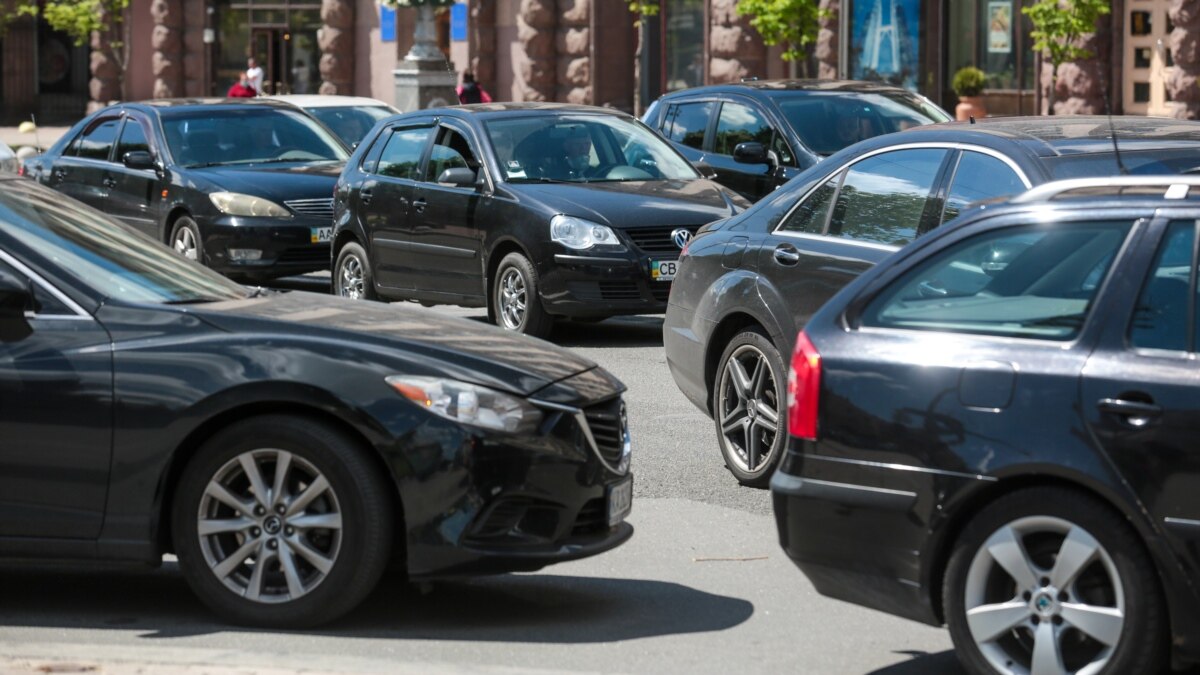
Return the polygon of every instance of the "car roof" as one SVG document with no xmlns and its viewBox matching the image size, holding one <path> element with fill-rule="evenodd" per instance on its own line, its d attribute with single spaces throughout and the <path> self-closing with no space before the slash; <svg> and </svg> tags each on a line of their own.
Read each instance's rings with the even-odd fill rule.
<svg viewBox="0 0 1200 675">
<path fill-rule="evenodd" d="M 495 103 L 472 104 L 441 108 L 435 108 L 409 112 L 404 115 L 458 113 L 473 117 L 485 117 L 518 116 L 524 114 L 541 112 L 550 113 L 602 114 L 618 117 L 632 118 L 629 114 L 614 108 L 573 104 L 544 102 L 493 102 Z"/>
<path fill-rule="evenodd" d="M 394 110 L 394 107 L 381 100 L 368 97 L 333 95 L 273 95 L 262 97 L 266 99 L 282 101 L 303 108 L 348 107 L 385 107 Z"/>
<path fill-rule="evenodd" d="M 1114 131 L 1121 151 L 1148 150 L 1194 144 L 1200 147 L 1200 122 L 1135 116 L 1046 116 L 1042 117 L 1011 117 L 987 118 L 965 122 L 950 122 L 914 127 L 898 133 L 877 137 L 883 146 L 898 143 L 937 141 L 972 142 L 994 147 L 1001 141 L 1020 143 L 1039 156 L 1048 156 L 1112 152 Z"/>
<path fill-rule="evenodd" d="M 672 98 L 688 95 L 753 91 L 771 92 L 792 91 L 861 93 L 883 92 L 912 92 L 897 86 L 879 82 L 848 80 L 786 79 L 768 80 L 752 79 L 739 82 L 695 87 L 676 91 L 664 94 L 663 98 Z"/>
<path fill-rule="evenodd" d="M 169 110 L 182 110 L 194 108 L 223 109 L 232 109 L 262 107 L 281 109 L 295 109 L 295 105 L 265 97 L 243 98 L 214 98 L 192 98 L 158 99 L 146 100 L 115 105 L 109 107 L 117 107 L 121 106 L 137 108 L 149 112 L 159 112 Z"/>
</svg>

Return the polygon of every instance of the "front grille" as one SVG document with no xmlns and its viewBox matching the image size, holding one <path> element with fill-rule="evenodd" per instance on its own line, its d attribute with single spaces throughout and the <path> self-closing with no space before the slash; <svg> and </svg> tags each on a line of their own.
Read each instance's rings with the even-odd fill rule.
<svg viewBox="0 0 1200 675">
<path fill-rule="evenodd" d="M 329 265 L 331 261 L 331 250 L 328 244 L 323 245 L 316 245 L 309 247 L 285 249 L 279 256 L 276 261 L 278 263 L 299 263 Z"/>
<path fill-rule="evenodd" d="M 672 284 L 672 282 L 651 282 L 650 289 L 652 295 L 656 301 L 664 303 L 667 302 Z"/>
<path fill-rule="evenodd" d="M 602 459 L 612 468 L 619 467 L 624 454 L 624 446 L 626 426 L 623 413 L 623 403 L 619 398 L 608 402 L 585 408 L 584 413 Z"/>
<path fill-rule="evenodd" d="M 624 231 L 639 249 L 646 253 L 657 254 L 678 255 L 681 250 L 672 239 L 671 233 L 677 229 L 686 229 L 690 234 L 694 235 L 698 227 L 692 226 L 686 226 L 681 228 L 677 226 L 669 226 L 665 227 L 657 227 L 630 229 Z"/>
<path fill-rule="evenodd" d="M 637 281 L 598 281 L 601 298 L 604 300 L 619 301 L 634 300 L 641 300 L 641 295 Z"/>
<path fill-rule="evenodd" d="M 590 500 L 580 510 L 572 529 L 572 534 L 577 536 L 590 534 L 608 529 L 607 516 L 607 502 L 603 497 Z"/>
<path fill-rule="evenodd" d="M 298 214 L 326 219 L 332 222 L 333 216 L 333 198 L 317 198 L 315 199 L 305 199 L 286 201 L 283 203 Z"/>
</svg>

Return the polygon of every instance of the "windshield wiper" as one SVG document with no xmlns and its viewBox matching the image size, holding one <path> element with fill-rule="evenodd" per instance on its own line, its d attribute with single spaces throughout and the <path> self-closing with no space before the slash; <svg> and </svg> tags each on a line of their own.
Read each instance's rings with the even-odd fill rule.
<svg viewBox="0 0 1200 675">
<path fill-rule="evenodd" d="M 1086 318 L 1086 314 L 1080 312 L 1079 314 L 1052 316 L 1020 322 L 1022 327 L 1037 327 L 1041 326 L 1050 327 L 1055 327 L 1078 328 L 1082 326 Z"/>
<path fill-rule="evenodd" d="M 546 177 L 524 177 L 522 178 L 517 178 L 509 179 L 509 182 L 515 182 L 524 183 L 528 182 L 541 183 L 564 184 L 575 184 L 589 182 L 586 180 L 579 181 L 573 180 L 558 179 Z"/>
<path fill-rule="evenodd" d="M 205 168 L 224 165 L 226 162 L 215 162 L 208 162 L 196 164 L 188 164 L 183 168 Z"/>
</svg>

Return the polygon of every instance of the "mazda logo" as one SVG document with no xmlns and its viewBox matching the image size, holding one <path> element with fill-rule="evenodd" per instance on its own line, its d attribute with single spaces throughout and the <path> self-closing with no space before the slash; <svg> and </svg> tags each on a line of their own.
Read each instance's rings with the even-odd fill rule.
<svg viewBox="0 0 1200 675">
<path fill-rule="evenodd" d="M 691 232 L 683 227 L 672 231 L 671 234 L 671 238 L 674 243 L 680 250 L 684 249 L 693 236 Z"/>
</svg>

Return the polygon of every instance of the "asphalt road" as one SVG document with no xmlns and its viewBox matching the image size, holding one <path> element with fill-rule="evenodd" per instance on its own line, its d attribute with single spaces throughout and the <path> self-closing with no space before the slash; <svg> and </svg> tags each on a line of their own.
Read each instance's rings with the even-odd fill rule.
<svg viewBox="0 0 1200 675">
<path fill-rule="evenodd" d="M 243 673 L 534 673 L 548 672 L 659 673 L 959 673 L 946 632 L 821 597 L 779 550 L 767 491 L 738 487 L 719 459 L 712 422 L 678 392 L 667 369 L 661 343 L 661 317 L 646 316 L 558 326 L 552 340 L 591 358 L 625 381 L 634 445 L 635 501 L 630 521 L 638 531 L 627 545 L 599 557 L 550 567 L 538 573 L 500 576 L 415 589 L 387 580 L 368 602 L 345 619 L 321 631 L 291 633 L 241 629 L 218 624 L 189 591 L 171 560 L 157 571 L 108 571 L 19 566 L 0 567 L 0 674 L 36 672 L 47 665 L 99 666 L 103 673 Z M 436 307 L 429 310 L 483 320 L 483 311 Z M 319 290 L 323 281 L 310 278 L 286 285 Z"/>
</svg>

